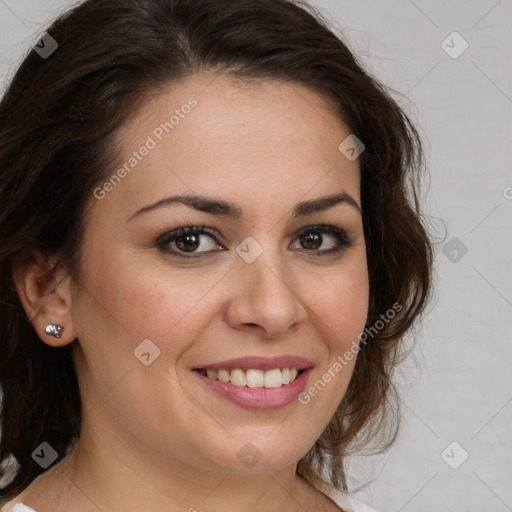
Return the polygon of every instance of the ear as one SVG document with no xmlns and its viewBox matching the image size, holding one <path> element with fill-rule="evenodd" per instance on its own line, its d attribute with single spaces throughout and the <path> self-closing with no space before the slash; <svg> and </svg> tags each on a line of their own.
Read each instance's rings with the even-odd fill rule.
<svg viewBox="0 0 512 512">
<path fill-rule="evenodd" d="M 25 261 L 16 271 L 14 277 L 14 283 L 24 309 L 38 336 L 44 343 L 55 347 L 67 345 L 77 338 L 73 326 L 71 312 L 71 285 L 72 279 L 63 269 L 59 269 L 55 260 L 49 261 L 38 253 Z M 46 326 L 51 323 L 62 326 L 62 333 L 58 339 L 45 332 Z"/>
</svg>

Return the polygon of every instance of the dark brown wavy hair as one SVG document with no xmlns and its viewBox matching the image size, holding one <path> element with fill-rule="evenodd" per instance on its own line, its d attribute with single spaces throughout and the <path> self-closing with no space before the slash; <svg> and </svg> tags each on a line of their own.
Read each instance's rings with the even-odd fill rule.
<svg viewBox="0 0 512 512">
<path fill-rule="evenodd" d="M 43 470 L 30 455 L 43 440 L 53 445 L 62 459 L 80 433 L 82 409 L 70 345 L 53 349 L 40 340 L 26 315 L 14 287 L 14 276 L 24 261 L 36 253 L 65 266 L 71 275 L 78 278 L 85 210 L 92 200 L 94 188 L 103 182 L 120 158 L 116 136 L 131 116 L 137 113 L 151 93 L 199 72 L 222 73 L 240 79 L 277 79 L 305 86 L 328 100 L 344 123 L 366 146 L 360 157 L 362 210 L 370 284 L 370 301 L 367 326 L 372 326 L 397 302 L 403 308 L 361 347 L 348 389 L 329 425 L 307 454 L 298 462 L 297 473 L 312 485 L 324 480 L 346 491 L 345 456 L 374 442 L 384 450 L 397 436 L 399 410 L 391 377 L 394 368 L 403 355 L 404 335 L 424 312 L 431 293 L 432 245 L 418 201 L 419 183 L 424 161 L 418 132 L 384 86 L 370 76 L 317 10 L 297 0 L 87 0 L 61 15 L 47 30 L 59 47 L 45 59 L 32 49 L 17 70 L 0 103 L 0 364 L 1 406 L 0 477 L 11 477 L 0 491 L 0 505 L 20 494 Z"/>
</svg>

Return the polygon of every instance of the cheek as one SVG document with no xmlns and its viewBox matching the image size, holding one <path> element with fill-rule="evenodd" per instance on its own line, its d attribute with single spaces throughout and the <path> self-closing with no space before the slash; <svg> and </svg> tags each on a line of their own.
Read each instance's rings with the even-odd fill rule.
<svg viewBox="0 0 512 512">
<path fill-rule="evenodd" d="M 320 365 L 299 398 L 299 402 L 304 406 L 309 415 L 315 417 L 316 425 L 325 428 L 335 413 L 345 394 L 351 379 L 357 358 L 359 336 L 364 329 L 368 313 L 369 293 L 367 271 L 363 268 L 357 272 L 340 272 L 335 279 L 327 280 L 322 292 L 310 296 L 309 303 L 313 314 L 309 315 L 315 323 L 318 335 L 322 341 L 321 345 L 323 354 Z M 320 435 L 320 430 L 314 435 Z"/>
<path fill-rule="evenodd" d="M 95 300 L 90 304 L 89 318 L 97 318 L 103 325 L 102 330 L 107 330 L 117 338 L 129 336 L 133 342 L 147 338 L 161 340 L 174 329 L 182 328 L 184 324 L 190 327 L 190 312 L 196 308 L 222 275 L 217 272 L 210 272 L 202 274 L 176 270 L 161 262 L 155 263 L 155 258 L 148 259 L 144 254 L 116 249 L 110 252 L 108 258 L 91 251 L 89 255 L 87 269 L 87 292 Z"/>
<path fill-rule="evenodd" d="M 312 318 L 316 318 L 319 330 L 323 333 L 323 337 L 328 343 L 331 359 L 343 352 L 351 345 L 354 340 L 358 342 L 358 336 L 363 330 L 367 319 L 369 303 L 369 281 L 365 263 L 357 266 L 357 267 L 342 271 L 325 280 L 322 287 L 314 294 L 309 294 L 308 304 L 315 312 Z"/>
<path fill-rule="evenodd" d="M 219 281 L 217 274 L 211 275 L 206 273 L 201 275 L 182 275 L 163 270 L 162 272 L 137 272 L 127 281 L 114 283 L 115 289 L 111 295 L 111 299 L 114 304 L 126 296 L 122 310 L 118 312 L 120 318 L 131 332 L 140 337 L 153 338 L 164 343 L 170 339 L 174 341 L 179 333 L 187 333 L 188 339 L 200 334 L 213 315 L 212 307 L 216 294 L 215 284 Z"/>
</svg>

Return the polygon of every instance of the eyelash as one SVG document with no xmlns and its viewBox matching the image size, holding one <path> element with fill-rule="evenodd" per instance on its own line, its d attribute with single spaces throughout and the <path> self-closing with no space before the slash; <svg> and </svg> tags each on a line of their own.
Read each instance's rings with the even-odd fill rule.
<svg viewBox="0 0 512 512">
<path fill-rule="evenodd" d="M 213 252 L 221 252 L 219 251 L 202 251 L 198 253 L 193 252 L 189 253 L 177 250 L 169 250 L 167 246 L 181 236 L 205 234 L 212 238 L 216 244 L 222 245 L 218 240 L 214 231 L 204 226 L 194 226 L 187 224 L 187 226 L 167 233 L 158 238 L 155 245 L 163 251 L 171 255 L 187 259 L 200 258 Z M 335 248 L 321 251 L 310 249 L 303 249 L 304 251 L 316 253 L 321 257 L 335 254 L 340 252 L 344 249 L 351 247 L 353 243 L 344 230 L 336 227 L 324 224 L 307 226 L 297 233 L 297 238 L 310 233 L 330 234 L 338 244 Z"/>
</svg>

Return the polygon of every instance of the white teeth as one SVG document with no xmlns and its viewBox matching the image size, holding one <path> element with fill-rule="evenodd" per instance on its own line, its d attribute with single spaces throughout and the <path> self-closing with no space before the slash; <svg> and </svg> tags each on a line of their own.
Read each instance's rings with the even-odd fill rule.
<svg viewBox="0 0 512 512">
<path fill-rule="evenodd" d="M 233 385 L 241 387 L 246 386 L 250 388 L 277 388 L 294 381 L 298 374 L 298 370 L 294 368 L 286 368 L 282 369 L 275 369 L 264 371 L 257 369 L 250 369 L 245 372 L 240 369 L 235 369 L 230 372 L 227 370 L 202 370 L 203 375 L 206 374 L 210 379 L 217 380 L 226 383 L 230 382 Z"/>
<path fill-rule="evenodd" d="M 251 388 L 255 388 L 264 387 L 264 375 L 261 370 L 249 369 L 246 373 L 246 380 L 247 386 Z"/>
<path fill-rule="evenodd" d="M 282 374 L 280 369 L 273 369 L 275 370 L 266 371 L 264 379 L 264 388 L 274 388 L 282 386 Z"/>
<path fill-rule="evenodd" d="M 244 373 L 241 369 L 236 369 L 231 372 L 230 379 L 231 384 L 242 387 L 247 385 L 246 384 L 246 377 Z"/>
<path fill-rule="evenodd" d="M 230 374 L 228 371 L 224 370 L 219 370 L 218 373 L 218 379 L 223 382 L 228 383 L 230 379 Z"/>
<path fill-rule="evenodd" d="M 218 379 L 218 375 L 216 370 L 207 370 L 207 376 L 211 379 Z"/>
</svg>

